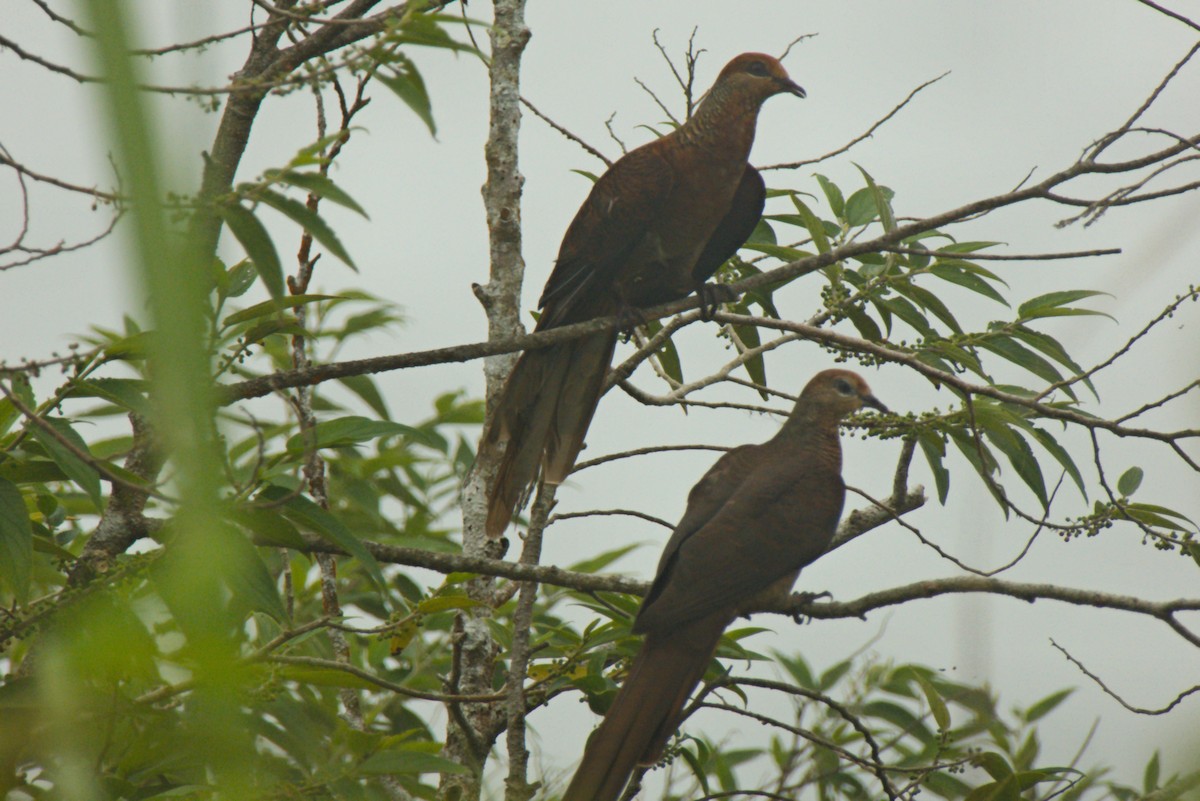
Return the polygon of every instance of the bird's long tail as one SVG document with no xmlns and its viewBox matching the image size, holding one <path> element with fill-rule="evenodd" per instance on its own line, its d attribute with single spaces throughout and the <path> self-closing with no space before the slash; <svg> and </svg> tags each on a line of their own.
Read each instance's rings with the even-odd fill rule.
<svg viewBox="0 0 1200 801">
<path fill-rule="evenodd" d="M 635 766 L 656 763 L 679 724 L 679 716 L 687 699 L 702 678 L 728 620 L 728 615 L 720 614 L 687 623 L 672 631 L 650 633 L 634 661 L 626 680 L 601 724 L 588 739 L 581 762 L 563 797 L 563 801 L 616 801 Z"/>
<path fill-rule="evenodd" d="M 602 332 L 523 353 L 499 397 L 490 425 L 482 438 L 481 449 L 503 447 L 504 452 L 489 494 L 487 528 L 489 537 L 500 537 L 517 508 L 523 504 L 540 471 L 544 482 L 561 484 L 573 466 L 593 416 L 616 343 L 616 332 Z"/>
</svg>

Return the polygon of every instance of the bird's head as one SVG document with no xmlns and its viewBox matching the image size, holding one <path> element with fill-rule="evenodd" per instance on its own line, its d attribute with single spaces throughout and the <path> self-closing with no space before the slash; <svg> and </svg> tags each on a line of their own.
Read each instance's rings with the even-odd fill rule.
<svg viewBox="0 0 1200 801">
<path fill-rule="evenodd" d="M 811 379 L 802 392 L 799 403 L 809 405 L 821 410 L 822 416 L 830 416 L 840 419 L 865 407 L 870 407 L 882 412 L 888 412 L 887 408 L 874 396 L 865 380 L 854 372 L 842 369 L 828 369 L 819 373 Z"/>
<path fill-rule="evenodd" d="M 807 96 L 805 90 L 792 80 L 779 60 L 767 54 L 751 52 L 738 55 L 725 66 L 718 77 L 716 85 L 724 85 L 737 92 L 751 95 L 761 102 L 776 94 L 787 93 L 803 98 Z"/>
</svg>

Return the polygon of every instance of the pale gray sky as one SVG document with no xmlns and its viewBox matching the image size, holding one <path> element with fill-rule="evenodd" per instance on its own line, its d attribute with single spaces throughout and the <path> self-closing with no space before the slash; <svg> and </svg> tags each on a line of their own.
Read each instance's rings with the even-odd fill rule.
<svg viewBox="0 0 1200 801">
<path fill-rule="evenodd" d="M 1196 33 L 1131 0 L 1016 0 L 990 4 L 942 0 L 781 1 L 745 4 L 615 0 L 599 4 L 531 2 L 522 92 L 551 117 L 611 156 L 620 155 L 603 126 L 607 117 L 630 147 L 649 138 L 638 126 L 663 117 L 633 78 L 640 77 L 676 108 L 680 105 L 650 35 L 679 53 L 694 27 L 704 55 L 698 85 L 705 88 L 728 57 L 749 49 L 778 53 L 800 34 L 818 34 L 794 49 L 785 63 L 809 99 L 776 98 L 764 110 L 752 159 L 758 165 L 819 156 L 863 132 L 918 84 L 949 71 L 871 139 L 816 169 L 851 191 L 860 184 L 854 161 L 896 192 L 897 214 L 921 217 L 1015 187 L 1032 169 L 1038 177 L 1068 165 L 1088 143 L 1125 120 L 1194 41 Z M 1101 725 L 1084 764 L 1111 762 L 1130 783 L 1159 744 L 1181 769 L 1195 748 L 1196 699 L 1165 719 L 1132 716 L 1088 683 L 1048 642 L 1053 637 L 1135 704 L 1157 707 L 1194 682 L 1196 654 L 1165 628 L 1131 616 L 998 598 L 919 602 L 866 620 L 796 626 L 781 618 L 755 620 L 778 633 L 758 635 L 750 644 L 761 649 L 798 649 L 820 669 L 864 647 L 882 659 L 926 663 L 957 679 L 990 682 L 1005 706 L 1027 705 L 1066 685 L 1082 688 L 1043 728 L 1047 761 L 1070 759 L 1096 718 Z M 317 288 L 359 286 L 403 304 L 409 321 L 394 337 L 377 337 L 346 358 L 479 341 L 486 326 L 469 284 L 487 279 L 486 238 L 480 194 L 487 107 L 486 73 L 475 59 L 414 50 L 433 99 L 438 138 L 382 87 L 333 177 L 369 210 L 371 221 L 325 209 L 362 270 L 356 277 L 331 258 L 322 259 Z M 1143 208 L 1113 210 L 1091 228 L 1053 226 L 1065 213 L 1045 202 L 1005 210 L 954 231 L 958 238 L 1005 240 L 1013 253 L 1122 247 L 1123 256 L 1080 261 L 1004 265 L 1014 303 L 1049 290 L 1084 287 L 1113 293 L 1091 303 L 1117 317 L 1068 319 L 1047 326 L 1085 366 L 1106 356 L 1198 277 L 1197 198 L 1186 197 Z M 94 323 L 116 327 L 124 311 L 141 314 L 115 240 L 96 249 L 0 274 L 0 359 L 45 356 Z M 0 143 L 30 168 L 82 184 L 111 184 L 93 92 L 0 51 Z M 1116 529 L 1097 539 L 1066 544 L 1045 533 L 1011 578 L 1167 598 L 1196 594 L 1196 565 L 1140 546 L 1135 531 Z M 522 133 L 527 307 L 534 304 L 567 223 L 589 187 L 572 169 L 598 170 L 601 164 L 539 121 L 527 116 Z M 651 442 L 743 443 L 768 437 L 777 423 L 740 413 L 644 409 L 617 391 L 600 404 L 584 458 Z M 710 455 L 659 455 L 588 471 L 559 493 L 561 511 L 624 506 L 674 520 Z M 956 571 L 900 528 L 889 525 L 818 562 L 802 577 L 802 588 L 831 591 L 838 599 Z M 909 519 L 944 548 L 981 567 L 1000 565 L 1018 552 L 1031 532 L 1028 525 L 1006 521 L 963 462 L 956 461 L 950 504 L 933 501 Z M 1197 375 L 1194 306 L 1098 381 L 1102 415 L 1125 411 Z M 547 559 L 562 563 L 630 541 L 649 543 L 619 568 L 649 578 L 666 532 L 640 521 L 605 518 L 561 523 L 548 536 Z M 255 129 L 241 175 L 251 177 L 315 138 L 311 101 L 304 92 L 269 102 Z M 146 44 L 162 44 L 245 23 L 244 2 L 189 3 L 143 2 Z M 1200 517 L 1197 478 L 1142 443 L 1108 442 L 1111 473 L 1139 463 L 1148 473 L 1142 495 Z M 470 363 L 381 376 L 396 419 L 423 418 L 433 397 L 452 388 L 482 393 L 480 365 Z M 190 191 L 217 118 L 186 101 L 162 99 L 160 121 L 177 153 L 176 178 Z M 104 225 L 105 217 L 80 201 L 31 184 L 33 236 L 44 244 Z M 89 69 L 84 53 L 31 4 L 6 0 L 5 33 L 54 60 Z M 530 720 L 550 757 L 565 767 L 595 719 L 583 706 L 565 700 Z M 156 64 L 158 83 L 220 83 L 244 57 L 241 44 Z M 953 400 L 903 369 L 864 371 L 880 398 L 899 411 L 949 406 Z M 885 496 L 899 444 L 849 440 L 846 461 L 847 482 Z M 1200 127 L 1200 65 L 1191 66 L 1146 122 L 1191 135 Z M 773 385 L 791 392 L 832 360 L 813 345 L 788 346 L 767 362 Z M 727 359 L 707 328 L 693 326 L 679 341 L 690 377 Z M 802 320 L 817 309 L 817 284 L 809 279 L 779 296 L 783 314 Z M 16 235 L 16 195 L 10 174 L 0 176 L 0 240 Z M 808 168 L 795 175 L 767 174 L 767 182 L 820 193 Z M 981 300 L 964 317 L 978 328 L 1010 312 Z M 1164 428 L 1195 425 L 1195 402 L 1151 421 Z M 656 393 L 662 389 L 644 368 L 635 381 Z M 1073 488 L 1064 487 L 1065 510 L 1082 508 Z M 468 13 L 487 20 L 489 4 L 474 0 Z M 1200 19 L 1200 3 L 1177 3 L 1179 10 Z M 933 485 L 919 457 L 913 480 Z M 1073 438 L 1077 459 L 1088 462 L 1085 440 Z M 278 225 L 280 242 L 293 241 L 292 229 Z"/>
</svg>

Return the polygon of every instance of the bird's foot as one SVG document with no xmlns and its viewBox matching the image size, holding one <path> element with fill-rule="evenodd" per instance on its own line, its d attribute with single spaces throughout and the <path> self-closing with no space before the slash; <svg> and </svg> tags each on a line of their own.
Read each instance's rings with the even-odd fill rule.
<svg viewBox="0 0 1200 801">
<path fill-rule="evenodd" d="M 725 284 L 707 282 L 699 285 L 696 290 L 700 303 L 699 310 L 702 321 L 711 322 L 719 304 L 735 301 L 738 295 L 732 288 Z"/>
<path fill-rule="evenodd" d="M 632 333 L 635 328 L 646 324 L 647 320 L 642 310 L 621 301 L 617 310 L 618 330 L 628 337 Z"/>
<path fill-rule="evenodd" d="M 793 604 L 802 604 L 807 605 L 824 598 L 832 599 L 831 593 L 827 591 L 817 592 L 797 592 L 791 593 L 790 599 Z M 796 611 L 791 614 L 793 619 L 797 624 L 803 624 L 811 619 L 799 611 Z"/>
</svg>

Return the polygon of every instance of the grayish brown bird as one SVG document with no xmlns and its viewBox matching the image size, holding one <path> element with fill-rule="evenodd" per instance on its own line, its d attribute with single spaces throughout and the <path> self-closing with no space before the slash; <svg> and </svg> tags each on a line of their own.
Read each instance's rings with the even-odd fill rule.
<svg viewBox="0 0 1200 801">
<path fill-rule="evenodd" d="M 845 369 L 821 371 L 807 384 L 781 431 L 765 443 L 738 447 L 721 457 L 691 490 L 686 510 L 663 551 L 655 578 L 634 622 L 633 632 L 647 635 L 624 683 L 600 726 L 593 733 L 562 801 L 616 801 L 636 765 L 653 765 L 678 727 L 684 703 L 705 674 L 723 631 L 737 616 L 789 593 L 801 569 L 825 552 L 836 530 L 845 496 L 838 426 L 844 417 L 866 406 L 887 411 L 860 376 Z"/>
<path fill-rule="evenodd" d="M 674 300 L 704 287 L 706 280 L 744 243 L 761 217 L 765 194 L 762 178 L 748 162 L 761 103 L 779 93 L 806 96 L 775 57 L 759 53 L 745 53 L 728 62 L 692 117 L 674 131 L 625 155 L 601 176 L 566 231 L 554 269 L 538 302 L 542 311 L 538 331 Z M 572 469 L 595 410 L 618 336 L 614 330 L 523 353 L 506 383 L 481 442 L 481 449 L 504 448 L 497 474 L 489 490 L 487 533 L 498 538 L 537 480 L 559 485 Z"/>
</svg>

